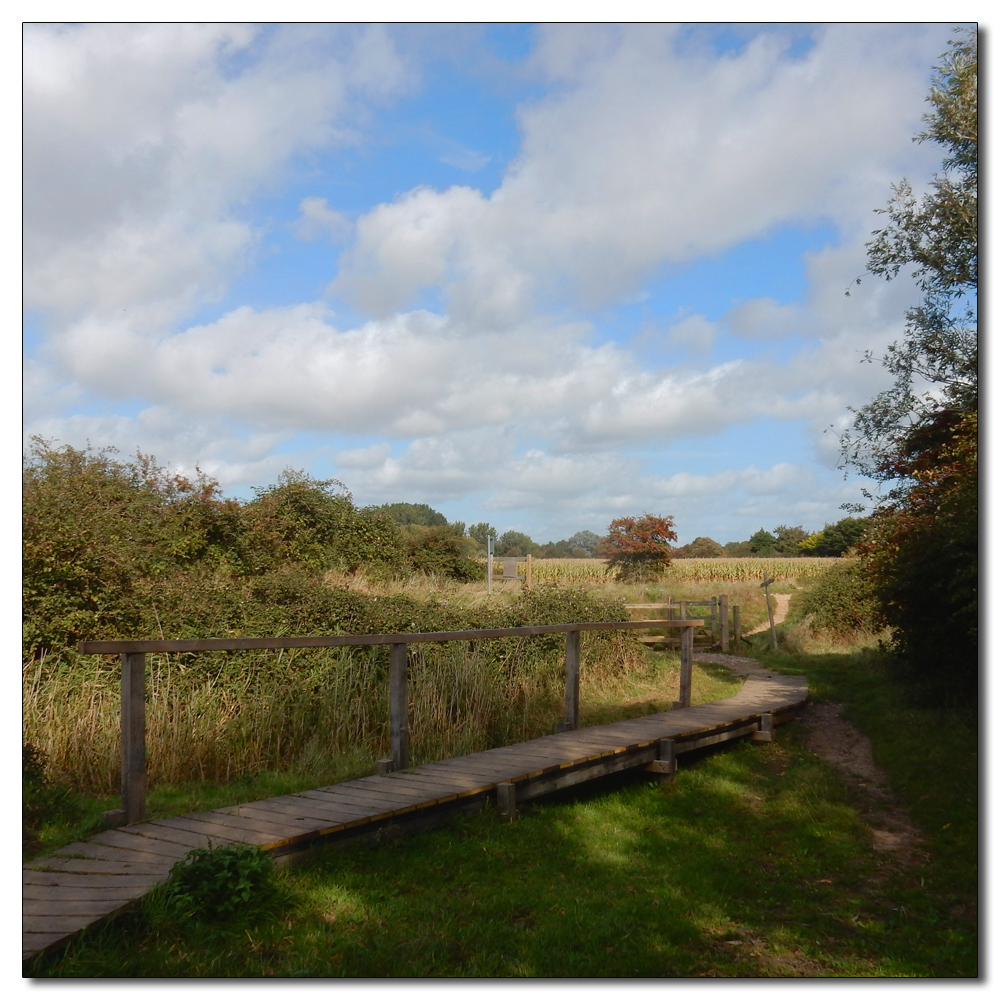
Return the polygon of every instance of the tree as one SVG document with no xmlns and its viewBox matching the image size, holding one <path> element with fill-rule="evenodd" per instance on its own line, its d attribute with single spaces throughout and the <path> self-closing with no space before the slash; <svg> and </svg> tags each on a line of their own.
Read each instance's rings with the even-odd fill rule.
<svg viewBox="0 0 1000 1000">
<path fill-rule="evenodd" d="M 497 533 L 495 528 L 485 522 L 482 522 L 471 525 L 468 529 L 468 536 L 476 541 L 484 552 L 487 547 L 487 538 L 492 537 L 495 541 L 497 537 Z"/>
<path fill-rule="evenodd" d="M 448 523 L 446 517 L 426 504 L 397 503 L 379 505 L 376 510 L 387 513 L 393 519 L 396 524 L 401 526 L 418 525 L 429 527 L 444 526 Z"/>
<path fill-rule="evenodd" d="M 935 73 L 929 99 L 934 111 L 923 118 L 929 127 L 914 138 L 918 141 L 932 140 L 945 146 L 944 173 L 934 175 L 928 192 L 918 201 L 906 179 L 893 186 L 894 197 L 880 213 L 888 217 L 888 223 L 868 245 L 868 272 L 891 280 L 908 267 L 923 294 L 923 302 L 907 311 L 905 340 L 892 344 L 881 362 L 894 377 L 893 385 L 855 412 L 853 427 L 840 438 L 844 461 L 875 480 L 888 481 L 907 476 L 895 460 L 915 427 L 935 422 L 948 412 L 969 413 L 978 409 L 978 341 L 976 316 L 978 273 L 978 172 L 977 37 L 970 31 L 951 43 Z"/>
<path fill-rule="evenodd" d="M 597 554 L 607 560 L 609 567 L 617 569 L 619 577 L 625 579 L 648 579 L 656 576 L 669 565 L 672 551 L 670 543 L 677 540 L 672 517 L 659 517 L 646 513 L 640 518 L 624 517 L 612 521 L 608 529 L 608 534 L 600 543 Z"/>
<path fill-rule="evenodd" d="M 594 557 L 601 539 L 595 532 L 584 530 L 576 533 L 566 540 L 571 549 L 580 549 L 584 551 L 587 557 Z"/>
<path fill-rule="evenodd" d="M 836 557 L 844 555 L 848 550 L 857 546 L 863 539 L 870 523 L 869 519 L 849 516 L 833 524 L 828 524 L 821 530 L 799 541 L 798 546 L 804 555 L 823 557 Z"/>
<path fill-rule="evenodd" d="M 774 535 L 762 528 L 750 537 L 748 544 L 751 552 L 755 555 L 766 556 L 774 553 L 777 540 Z"/>
<path fill-rule="evenodd" d="M 527 535 L 518 531 L 509 530 L 499 537 L 495 547 L 495 553 L 499 556 L 524 556 L 529 554 L 537 555 L 541 548 Z"/>
<path fill-rule="evenodd" d="M 674 558 L 711 558 L 722 557 L 726 555 L 726 550 L 718 543 L 709 537 L 699 536 L 690 543 L 673 551 Z"/>
<path fill-rule="evenodd" d="M 894 187 L 895 198 L 883 212 L 889 221 L 868 245 L 868 272 L 891 279 L 910 266 L 924 300 L 907 312 L 904 342 L 892 344 L 882 362 L 894 377 L 894 384 L 856 412 L 853 427 L 841 440 L 844 463 L 889 487 L 876 502 L 870 538 L 862 545 L 862 563 L 874 584 L 886 619 L 893 628 L 898 667 L 935 692 L 934 697 L 975 693 L 978 679 L 978 473 L 977 462 L 978 398 L 978 173 L 977 36 L 965 31 L 949 48 L 935 72 L 929 99 L 933 111 L 924 118 L 929 127 L 915 139 L 935 141 L 944 147 L 943 173 L 934 175 L 929 190 L 919 202 L 906 180 Z"/>
</svg>

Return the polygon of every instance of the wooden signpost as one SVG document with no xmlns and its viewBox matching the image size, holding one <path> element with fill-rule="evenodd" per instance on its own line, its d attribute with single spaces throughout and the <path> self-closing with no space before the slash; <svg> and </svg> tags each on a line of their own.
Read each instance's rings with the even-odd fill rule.
<svg viewBox="0 0 1000 1000">
<path fill-rule="evenodd" d="M 772 649 L 777 651 L 777 643 L 773 610 L 770 602 L 769 585 L 776 581 L 772 578 L 768 578 L 765 572 L 764 579 L 760 585 L 765 591 L 766 601 L 770 626 Z"/>
</svg>

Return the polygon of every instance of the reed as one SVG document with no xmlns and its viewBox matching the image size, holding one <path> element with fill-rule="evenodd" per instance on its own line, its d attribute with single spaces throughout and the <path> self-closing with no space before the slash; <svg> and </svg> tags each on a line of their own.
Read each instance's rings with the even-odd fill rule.
<svg viewBox="0 0 1000 1000">
<path fill-rule="evenodd" d="M 153 654 L 147 660 L 147 769 L 150 785 L 198 780 L 223 783 L 267 769 L 309 773 L 341 756 L 363 754 L 372 762 L 389 754 L 388 661 L 383 648 L 349 648 L 193 655 Z M 508 639 L 411 647 L 410 713 L 411 757 L 417 763 L 486 749 L 552 732 L 562 713 L 563 677 L 562 636 Z M 23 738 L 46 753 L 52 775 L 75 790 L 96 796 L 116 791 L 119 768 L 119 667 L 115 659 L 66 653 L 61 659 L 33 659 L 23 668 Z M 645 669 L 646 653 L 632 636 L 586 632 L 582 640 L 584 700 L 605 700 L 624 675 Z"/>
</svg>

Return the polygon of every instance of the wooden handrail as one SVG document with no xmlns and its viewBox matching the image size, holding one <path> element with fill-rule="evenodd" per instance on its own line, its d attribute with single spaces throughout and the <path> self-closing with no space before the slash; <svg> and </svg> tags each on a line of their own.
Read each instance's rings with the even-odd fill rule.
<svg viewBox="0 0 1000 1000">
<path fill-rule="evenodd" d="M 139 823 L 145 816 L 146 780 L 145 708 L 145 663 L 148 652 L 196 652 L 390 645 L 390 731 L 391 763 L 379 761 L 390 769 L 402 769 L 408 766 L 408 734 L 407 644 L 566 633 L 566 678 L 565 719 L 558 725 L 561 731 L 576 729 L 579 724 L 580 632 L 656 627 L 681 629 L 681 661 L 680 698 L 674 707 L 690 707 L 694 628 L 702 626 L 704 619 L 683 619 L 668 621 L 631 621 L 574 623 L 503 628 L 414 633 L 218 639 L 81 641 L 78 650 L 84 654 L 121 654 L 121 808 L 105 815 L 113 825 Z"/>
<path fill-rule="evenodd" d="M 78 646 L 79 652 L 85 654 L 228 651 L 260 649 L 313 648 L 321 647 L 406 644 L 515 636 L 527 636 L 576 631 L 661 627 L 701 627 L 704 619 L 668 620 L 659 620 L 574 623 L 489 629 L 366 635 L 330 635 L 326 636 L 169 640 L 107 640 L 81 641 Z"/>
</svg>

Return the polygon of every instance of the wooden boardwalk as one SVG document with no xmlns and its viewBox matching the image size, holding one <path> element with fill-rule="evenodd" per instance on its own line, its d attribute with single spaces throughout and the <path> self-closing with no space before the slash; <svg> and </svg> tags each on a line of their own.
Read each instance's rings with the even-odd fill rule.
<svg viewBox="0 0 1000 1000">
<path fill-rule="evenodd" d="M 82 931 L 123 910 L 168 877 L 171 866 L 193 848 L 239 842 L 258 845 L 286 864 L 339 840 L 362 836 L 384 836 L 438 825 L 459 810 L 474 810 L 493 797 L 512 819 L 517 803 L 628 768 L 644 768 L 670 775 L 673 755 L 742 737 L 769 738 L 770 725 L 790 719 L 809 696 L 805 679 L 753 670 L 741 691 L 733 698 L 607 725 L 567 731 L 509 746 L 308 791 L 185 816 L 143 822 L 106 831 L 23 865 L 23 956 L 26 961 L 43 951 L 58 948 Z"/>
</svg>

